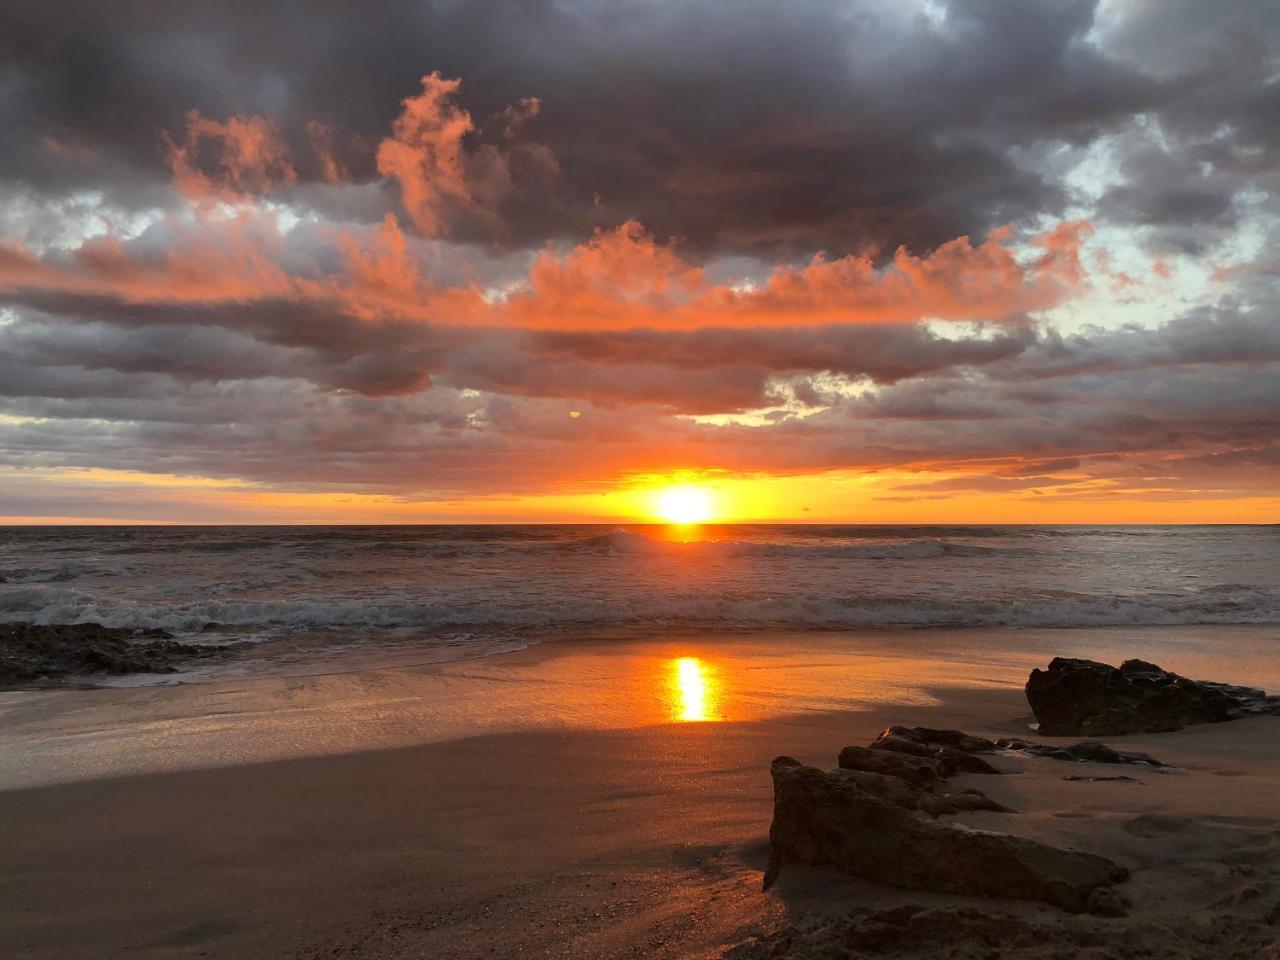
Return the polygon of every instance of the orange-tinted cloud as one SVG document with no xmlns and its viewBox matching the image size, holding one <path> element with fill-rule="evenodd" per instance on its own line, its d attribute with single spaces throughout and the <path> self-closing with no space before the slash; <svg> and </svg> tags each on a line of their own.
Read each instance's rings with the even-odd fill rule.
<svg viewBox="0 0 1280 960">
<path fill-rule="evenodd" d="M 340 238 L 344 267 L 340 274 L 319 280 L 300 280 L 296 295 L 315 301 L 322 301 L 361 321 L 447 322 L 450 317 L 475 315 L 484 310 L 485 304 L 480 292 L 471 287 L 447 287 L 439 285 L 424 273 L 394 215 L 387 213 L 375 236 L 359 238 L 347 231 Z"/>
<path fill-rule="evenodd" d="M 376 156 L 378 173 L 399 182 L 403 205 L 419 231 L 428 236 L 438 235 L 444 229 L 438 206 L 447 196 L 466 202 L 470 200 L 463 163 L 463 138 L 474 129 L 469 112 L 453 103 L 452 98 L 460 86 L 460 79 L 444 79 L 437 71 L 421 78 L 423 93 L 402 100 L 403 110 L 394 122 L 392 135 L 380 143 Z"/>
<path fill-rule="evenodd" d="M 305 268 L 285 267 L 288 242 L 271 213 L 243 205 L 235 218 L 197 203 L 186 218 L 172 221 L 164 243 L 120 243 L 108 236 L 87 241 L 68 255 L 45 260 L 17 245 L 0 253 L 0 289 L 100 297 L 131 304 L 200 303 L 211 305 L 282 300 L 325 307 L 359 320 L 548 331 L 699 330 L 914 323 L 927 319 L 1001 322 L 1056 305 L 1087 283 L 1079 251 L 1093 229 L 1086 221 L 1065 222 L 1031 240 L 1027 252 L 1015 253 L 1009 227 L 995 231 L 978 245 L 962 235 L 922 255 L 901 246 L 886 265 L 863 253 L 830 259 L 820 253 L 804 265 L 778 265 L 765 278 L 738 284 L 714 282 L 673 243 L 662 243 L 635 220 L 595 235 L 564 253 L 550 246 L 536 256 L 525 278 L 504 283 L 500 292 L 467 282 L 443 283 L 426 268 L 431 248 L 410 245 L 394 215 L 387 214 L 377 232 L 340 232 L 335 253 L 343 268 L 326 272 L 315 266 L 335 259 L 308 255 Z M 492 116 L 479 131 L 468 111 L 454 102 L 461 82 L 432 73 L 422 78 L 422 93 L 408 98 L 376 155 L 378 172 L 399 184 L 402 203 L 417 233 L 433 237 L 445 231 L 453 214 L 495 216 L 499 202 L 511 191 L 518 172 L 554 172 L 554 156 L 521 134 L 540 111 L 540 101 L 529 97 Z M 295 180 L 294 170 L 270 120 L 236 116 L 223 123 L 189 112 L 182 144 L 168 141 L 175 184 L 191 197 L 239 197 Z M 342 179 L 327 126 L 312 121 L 307 128 L 327 179 Z"/>
<path fill-rule="evenodd" d="M 1044 252 L 1031 263 L 1021 263 L 1007 246 L 1008 230 L 998 231 L 977 247 L 962 236 L 921 257 L 900 247 L 888 268 L 878 268 L 869 256 L 849 256 L 830 261 L 820 255 L 803 267 L 778 267 L 760 286 L 711 284 L 703 271 L 684 262 L 671 247 L 661 245 L 638 224 L 628 223 L 612 232 L 598 232 L 594 238 L 562 258 L 546 252 L 533 265 L 527 287 L 507 298 L 490 316 L 506 325 L 547 329 L 616 329 L 630 326 L 669 329 L 713 327 L 800 326 L 851 323 L 913 322 L 931 317 L 957 321 L 998 320 L 1052 307 L 1085 283 L 1077 251 L 1090 230 L 1088 223 L 1064 223 L 1034 241 Z"/>
<path fill-rule="evenodd" d="M 34 294 L 65 294 L 114 300 L 128 304 L 214 304 L 294 297 L 300 293 L 298 283 L 271 256 L 270 243 L 252 214 L 244 213 L 218 222 L 215 230 L 206 223 L 195 227 L 179 223 L 170 224 L 175 242 L 158 254 L 144 255 L 112 236 L 90 238 L 63 260 L 48 263 L 21 245 L 11 243 L 0 247 L 0 291 L 22 291 Z"/>
<path fill-rule="evenodd" d="M 347 182 L 351 177 L 343 164 L 336 158 L 333 148 L 333 132 L 329 125 L 312 119 L 307 125 L 308 136 L 313 150 L 319 163 L 322 178 L 326 183 L 335 184 Z"/>
<path fill-rule="evenodd" d="M 433 237 L 446 233 L 454 215 L 460 214 L 495 219 L 497 205 L 511 192 L 519 173 L 545 179 L 559 171 L 553 154 L 545 145 L 521 139 L 523 128 L 540 111 L 540 100 L 528 96 L 495 115 L 487 125 L 499 141 L 469 144 L 468 139 L 480 132 L 468 111 L 453 101 L 462 83 L 434 72 L 421 78 L 422 93 L 402 100 L 402 111 L 393 123 L 392 134 L 378 145 L 376 160 L 378 173 L 398 183 L 403 206 L 418 234 Z"/>
<path fill-rule="evenodd" d="M 283 242 L 270 220 L 244 212 L 235 218 L 199 218 L 195 226 L 174 225 L 172 243 L 159 255 L 142 253 L 107 237 L 88 241 L 67 260 L 49 264 L 22 248 L 11 246 L 0 261 L 0 288 L 109 297 L 132 303 L 201 302 L 212 303 L 283 299 L 337 306 L 356 318 L 537 330 L 589 330 L 814 327 L 847 324 L 913 323 L 930 318 L 958 321 L 1001 321 L 1055 305 L 1085 282 L 1077 252 L 1088 225 L 1067 223 L 1034 241 L 1044 252 L 1031 262 L 1021 263 L 1005 244 L 1008 233 L 1002 230 L 978 246 L 961 237 L 922 257 L 900 249 L 887 267 L 878 269 L 869 257 L 816 258 L 804 267 L 779 267 L 757 287 L 711 283 L 704 270 L 683 260 L 673 246 L 660 244 L 636 222 L 602 232 L 563 255 L 546 250 L 534 260 L 526 280 L 505 296 L 490 296 L 474 285 L 442 285 L 427 273 L 391 214 L 374 235 L 359 239 L 349 232 L 339 238 L 344 270 L 330 275 L 297 275 L 280 265 Z"/>
<path fill-rule="evenodd" d="M 511 296 L 493 312 L 508 325 L 549 329 L 612 328 L 635 326 L 665 326 L 711 289 L 702 270 L 685 263 L 672 248 L 660 245 L 639 223 L 629 222 L 612 231 L 598 231 L 593 238 L 561 257 L 548 250 L 539 256 L 531 268 L 526 288 Z"/>
<path fill-rule="evenodd" d="M 165 135 L 168 157 L 176 188 L 191 197 L 231 197 L 268 192 L 280 183 L 294 183 L 296 174 L 273 122 L 261 117 L 234 116 L 223 122 L 204 117 L 195 109 L 187 114 L 183 139 L 180 143 Z"/>
</svg>

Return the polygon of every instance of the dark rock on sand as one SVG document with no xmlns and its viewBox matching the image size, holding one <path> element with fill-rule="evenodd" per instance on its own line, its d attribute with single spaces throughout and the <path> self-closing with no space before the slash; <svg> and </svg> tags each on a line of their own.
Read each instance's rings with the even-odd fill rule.
<svg viewBox="0 0 1280 960">
<path fill-rule="evenodd" d="M 952 755 L 960 752 L 929 739 L 929 735 L 940 734 L 948 742 L 961 742 L 976 749 L 994 748 L 994 744 L 953 731 L 933 731 L 926 728 L 895 727 L 886 730 L 869 747 L 847 746 L 840 753 L 838 763 L 840 770 L 870 792 L 903 808 L 935 817 L 969 811 L 1015 812 L 975 789 L 952 791 L 945 789 L 944 781 L 959 772 L 964 765 Z M 1001 773 L 983 762 L 980 772 Z M 961 753 L 963 761 L 974 759 Z"/>
<path fill-rule="evenodd" d="M 1088 740 L 1064 747 L 1042 744 L 1015 738 L 1005 738 L 996 742 L 1000 749 L 1022 752 L 1034 756 L 1072 762 L 1093 762 L 1117 764 L 1143 764 L 1158 768 L 1170 766 L 1145 753 L 1116 750 L 1100 742 Z"/>
<path fill-rule="evenodd" d="M 770 833 L 771 853 L 764 886 L 772 884 L 782 867 L 790 862 L 829 865 L 866 879 L 904 888 L 982 896 L 1044 901 L 1071 912 L 1094 910 L 1112 914 L 1124 904 L 1108 887 L 1127 878 L 1126 869 L 1098 855 L 1060 849 L 1015 836 L 969 830 L 924 819 L 868 789 L 863 777 L 808 767 L 789 757 L 779 757 L 773 762 L 774 812 Z"/>
<path fill-rule="evenodd" d="M 956 730 L 939 729 L 924 727 L 908 727 L 900 725 L 892 725 L 881 734 L 881 738 L 893 736 L 911 740 L 928 745 L 948 747 L 968 753 L 976 753 L 993 752 L 997 747 L 993 741 Z"/>
<path fill-rule="evenodd" d="M 9 687 L 74 675 L 92 674 L 169 673 L 190 660 L 225 656 L 241 644 L 197 646 L 180 643 L 162 630 L 136 630 L 105 627 L 99 624 L 43 625 L 24 623 L 0 624 L 0 687 Z"/>
<path fill-rule="evenodd" d="M 941 816 L 980 810 L 1007 813 L 1015 812 L 975 789 L 946 790 L 938 783 L 921 786 L 900 777 L 851 768 L 843 768 L 837 773 L 856 782 L 862 789 L 904 809 L 919 812 L 934 818 Z"/>
<path fill-rule="evenodd" d="M 1280 714 L 1280 697 L 1270 696 L 1260 689 L 1189 679 L 1142 660 L 1126 660 L 1119 668 L 1087 659 L 1053 658 L 1047 670 L 1033 670 L 1024 690 L 1039 723 L 1040 732 L 1049 736 L 1094 736 L 1173 731 L 1189 724 L 1219 722 L 1257 714 Z"/>
<path fill-rule="evenodd" d="M 995 743 L 983 738 L 973 737 L 958 731 L 916 727 L 912 728 L 894 725 L 888 728 L 870 745 L 870 749 L 896 753 L 934 762 L 942 779 L 960 773 L 1000 774 L 1000 770 L 974 754 L 995 750 Z"/>
<path fill-rule="evenodd" d="M 1116 932 L 1116 921 L 1081 917 L 1034 918 L 983 912 L 971 909 L 909 904 L 888 909 L 855 908 L 841 915 L 819 913 L 799 919 L 781 929 L 736 945 L 723 955 L 728 960 L 860 960 L 864 958 L 948 958 L 954 960 L 1042 960 L 1067 956 L 1076 960 L 1118 960 L 1122 958 L 1160 958 L 1164 960 L 1250 960 L 1277 956 L 1276 932 L 1260 921 L 1239 917 L 1161 917 L 1151 921 L 1125 922 L 1123 932 Z"/>
<path fill-rule="evenodd" d="M 1125 775 L 1109 776 L 1092 776 L 1071 775 L 1061 778 L 1065 781 L 1072 782 L 1122 782 L 1143 784 L 1143 782 L 1131 777 Z"/>
<path fill-rule="evenodd" d="M 865 747 L 847 746 L 840 752 L 838 764 L 841 769 L 858 770 L 902 779 L 918 787 L 930 787 L 949 775 L 943 771 L 940 760 L 931 756 L 920 757 L 881 749 L 873 750 Z"/>
</svg>

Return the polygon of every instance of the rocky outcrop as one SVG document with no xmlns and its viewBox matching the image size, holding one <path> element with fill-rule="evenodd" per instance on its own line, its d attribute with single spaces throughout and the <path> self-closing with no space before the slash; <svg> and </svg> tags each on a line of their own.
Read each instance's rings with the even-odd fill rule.
<svg viewBox="0 0 1280 960">
<path fill-rule="evenodd" d="M 982 810 L 1007 813 L 1015 812 L 976 789 L 946 790 L 940 781 L 923 786 L 900 777 L 858 769 L 847 765 L 847 751 L 846 747 L 838 773 L 855 782 L 862 789 L 904 809 L 918 812 L 933 818 L 965 812 Z"/>
<path fill-rule="evenodd" d="M 870 745 L 869 749 L 890 752 L 929 761 L 942 779 L 960 773 L 999 774 L 999 770 L 975 754 L 994 751 L 996 746 L 992 741 L 968 735 L 959 731 L 894 725 L 888 728 Z"/>
<path fill-rule="evenodd" d="M 976 769 L 970 762 L 978 759 L 951 745 L 958 744 L 976 751 L 995 750 L 993 742 L 967 736 L 959 732 L 891 726 L 867 747 L 847 746 L 839 753 L 839 769 L 870 792 L 903 808 L 935 817 L 969 811 L 1014 812 L 976 789 L 948 790 L 944 781 L 960 772 L 1001 773 L 983 760 Z"/>
<path fill-rule="evenodd" d="M 881 910 L 860 906 L 837 913 L 814 911 L 810 916 L 794 916 L 786 926 L 735 945 L 723 954 L 724 960 L 841 960 L 945 958 L 952 960 L 1038 960 L 1067 957 L 1077 960 L 1112 960 L 1143 957 L 1164 960 L 1260 960 L 1280 956 L 1280 930 L 1260 919 L 1231 915 L 1166 916 L 1124 923 L 1123 932 L 1116 931 L 1116 921 L 1083 916 L 1024 916 L 990 913 L 967 908 L 905 904 Z"/>
<path fill-rule="evenodd" d="M 942 765 L 937 759 L 930 757 L 920 757 L 856 746 L 846 746 L 839 755 L 838 764 L 842 769 L 863 771 L 869 773 L 898 778 L 918 788 L 930 788 L 949 775 L 943 772 Z"/>
<path fill-rule="evenodd" d="M 174 640 L 165 631 L 112 628 L 92 623 L 68 625 L 41 625 L 25 623 L 0 624 L 0 687 L 11 687 L 75 675 L 99 674 L 172 673 L 188 661 L 228 655 L 241 644 L 190 646 Z"/>
<path fill-rule="evenodd" d="M 1098 736 L 1173 731 L 1189 724 L 1227 721 L 1253 714 L 1280 714 L 1280 697 L 1269 696 L 1260 689 L 1187 679 L 1142 660 L 1126 660 L 1119 668 L 1086 659 L 1054 658 L 1046 670 L 1033 669 L 1025 688 L 1027 699 L 1038 721 L 1040 733 L 1049 736 Z"/>
<path fill-rule="evenodd" d="M 968 753 L 989 753 L 996 750 L 997 746 L 993 741 L 956 730 L 891 725 L 881 734 L 879 740 L 895 737 L 913 741 L 932 747 L 945 747 Z"/>
<path fill-rule="evenodd" d="M 862 878 L 904 888 L 979 896 L 1044 901 L 1071 912 L 1091 911 L 1110 914 L 1123 912 L 1124 901 L 1109 887 L 1127 877 L 1126 869 L 1098 855 L 1059 849 L 1017 836 L 975 831 L 927 819 L 867 787 L 866 775 L 852 776 L 845 771 L 824 771 L 804 765 L 786 756 L 773 761 L 774 813 L 770 833 L 770 860 L 764 881 L 767 888 L 785 864 L 793 862 L 832 866 Z"/>
<path fill-rule="evenodd" d="M 1100 742 L 1087 740 L 1065 747 L 1037 743 L 1015 738 L 1005 738 L 996 742 L 999 749 L 1020 752 L 1033 756 L 1071 762 L 1091 762 L 1115 764 L 1145 764 L 1159 769 L 1170 766 L 1143 752 L 1120 751 Z"/>
</svg>

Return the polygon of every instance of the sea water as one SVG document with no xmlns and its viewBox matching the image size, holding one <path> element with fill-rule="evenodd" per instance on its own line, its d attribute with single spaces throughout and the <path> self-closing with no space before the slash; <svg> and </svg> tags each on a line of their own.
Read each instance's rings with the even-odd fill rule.
<svg viewBox="0 0 1280 960">
<path fill-rule="evenodd" d="M 0 527 L 0 620 L 161 628 L 188 642 L 263 641 L 292 660 L 390 648 L 426 660 L 483 656 L 561 633 L 631 635 L 672 628 L 734 632 L 967 627 L 1073 628 L 1110 626 L 1280 624 L 1280 526 L 918 526 L 719 525 L 698 527 L 567 525 L 453 526 L 231 527 Z"/>
</svg>

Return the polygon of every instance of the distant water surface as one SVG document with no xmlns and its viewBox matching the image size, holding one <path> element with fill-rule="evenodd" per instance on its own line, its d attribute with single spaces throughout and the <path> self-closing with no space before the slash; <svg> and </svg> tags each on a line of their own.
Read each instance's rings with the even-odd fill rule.
<svg viewBox="0 0 1280 960">
<path fill-rule="evenodd" d="M 683 531 L 663 527 L 544 526 L 260 527 L 0 527 L 0 620 L 163 628 L 192 641 L 236 636 L 273 641 L 293 654 L 391 645 L 435 660 L 484 655 L 562 632 L 643 632 L 664 627 L 733 631 L 935 627 L 1076 627 L 1175 625 L 1280 624 L 1280 526 L 1126 527 L 725 525 Z"/>
</svg>

